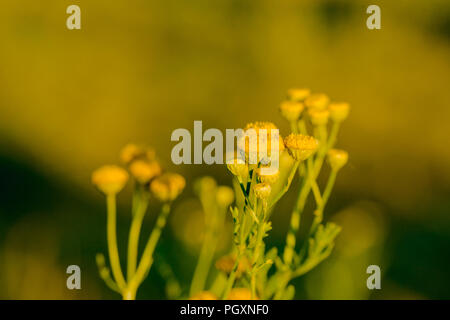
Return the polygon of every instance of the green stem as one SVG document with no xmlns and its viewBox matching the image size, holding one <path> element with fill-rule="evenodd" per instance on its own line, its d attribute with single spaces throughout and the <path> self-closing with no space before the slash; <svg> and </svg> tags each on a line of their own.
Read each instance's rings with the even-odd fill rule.
<svg viewBox="0 0 450 320">
<path fill-rule="evenodd" d="M 130 229 L 128 244 L 128 255 L 127 274 L 127 278 L 129 282 L 132 278 L 136 270 L 138 252 L 138 248 L 141 226 L 142 226 L 142 222 L 146 212 L 148 204 L 148 199 L 145 195 L 143 190 L 139 189 L 134 192 L 138 194 L 135 198 L 135 208 Z"/>
<path fill-rule="evenodd" d="M 138 287 L 142 282 L 150 270 L 153 262 L 153 255 L 154 251 L 163 229 L 165 227 L 170 210 L 170 203 L 164 204 L 153 229 L 142 255 L 141 260 L 133 277 L 130 281 L 127 289 L 129 297 L 134 297 L 136 293 Z"/>
<path fill-rule="evenodd" d="M 119 288 L 121 289 L 125 288 L 126 284 L 125 280 L 122 273 L 118 251 L 117 243 L 116 226 L 116 199 L 115 194 L 108 194 L 107 197 L 107 237 L 108 249 L 111 267 L 114 278 Z"/>
</svg>

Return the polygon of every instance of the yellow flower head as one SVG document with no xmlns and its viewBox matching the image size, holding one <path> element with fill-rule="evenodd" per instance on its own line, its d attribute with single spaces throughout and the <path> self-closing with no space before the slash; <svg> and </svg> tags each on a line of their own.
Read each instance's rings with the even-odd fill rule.
<svg viewBox="0 0 450 320">
<path fill-rule="evenodd" d="M 188 299 L 190 300 L 218 300 L 218 297 L 216 296 L 212 293 L 208 291 L 203 291 L 198 293 L 193 295 L 193 296 Z"/>
<path fill-rule="evenodd" d="M 233 203 L 234 199 L 234 194 L 233 190 L 229 187 L 225 186 L 220 186 L 217 188 L 216 199 L 217 203 L 222 207 L 226 208 Z"/>
<path fill-rule="evenodd" d="M 296 89 L 292 89 L 288 90 L 288 96 L 289 100 L 296 102 L 300 102 L 305 100 L 310 94 L 310 89 L 304 88 L 299 88 L 301 89 L 294 88 Z"/>
<path fill-rule="evenodd" d="M 155 158 L 155 153 L 153 149 L 141 146 L 134 144 L 128 144 L 121 150 L 120 155 L 120 159 L 124 164 L 128 165 L 133 161 L 137 159 L 144 159 L 150 161 L 154 160 Z"/>
<path fill-rule="evenodd" d="M 276 167 L 261 167 L 256 170 L 256 173 L 259 178 L 261 182 L 271 184 L 275 183 L 278 180 L 279 176 L 279 169 Z"/>
<path fill-rule="evenodd" d="M 256 139 L 247 139 L 245 136 L 241 138 L 241 141 L 238 141 L 239 149 L 245 151 L 245 155 L 247 159 L 256 159 L 258 163 L 261 162 L 264 164 L 268 164 L 273 156 L 271 146 L 272 134 L 271 130 L 279 130 L 273 123 L 269 122 L 254 122 L 246 125 L 244 131 L 249 132 L 246 130 L 253 130 L 256 134 Z M 266 138 L 267 144 L 267 150 L 261 150 L 262 153 L 266 153 L 268 157 L 267 159 L 261 159 L 259 152 L 260 152 L 259 147 L 263 140 L 263 138 Z M 284 149 L 284 145 L 282 137 L 278 133 L 278 150 L 275 151 L 278 152 L 278 156 Z M 265 129 L 265 137 L 263 137 L 264 131 L 260 131 Z M 256 164 L 255 162 L 250 164 Z"/>
<path fill-rule="evenodd" d="M 330 149 L 328 152 L 328 162 L 329 162 L 332 169 L 333 170 L 337 171 L 341 169 L 348 161 L 348 154 L 346 151 L 338 149 Z"/>
<path fill-rule="evenodd" d="M 245 180 L 248 174 L 248 166 L 244 159 L 235 156 L 235 152 L 230 153 L 232 154 L 227 154 L 226 161 L 228 170 L 235 176 L 240 177 Z M 227 162 L 232 162 L 230 163 Z"/>
<path fill-rule="evenodd" d="M 98 169 L 93 172 L 91 180 L 94 185 L 100 190 L 107 195 L 112 195 L 116 194 L 122 190 L 128 180 L 129 176 L 126 170 L 120 167 L 113 165 L 107 165 Z"/>
<path fill-rule="evenodd" d="M 305 100 L 305 105 L 310 109 L 315 109 L 322 110 L 326 109 L 329 103 L 329 97 L 325 94 L 314 94 L 310 96 Z"/>
<path fill-rule="evenodd" d="M 294 159 L 294 160 L 301 161 L 305 160 L 313 154 L 317 150 L 319 143 L 316 139 L 310 136 L 299 134 L 295 134 L 291 133 L 290 135 L 285 138 L 285 144 L 287 149 L 289 153 Z"/>
<path fill-rule="evenodd" d="M 303 103 L 294 101 L 285 101 L 281 103 L 280 107 L 280 111 L 283 117 L 290 122 L 292 122 L 297 121 L 300 117 L 301 114 L 304 109 L 304 107 Z"/>
<path fill-rule="evenodd" d="M 183 190 L 185 186 L 185 179 L 181 175 L 173 173 L 166 173 L 158 177 L 153 180 L 150 185 L 150 189 L 156 198 L 163 202 L 174 201 L 178 196 Z"/>
<path fill-rule="evenodd" d="M 311 123 L 316 126 L 320 126 L 325 125 L 327 124 L 330 113 L 328 110 L 311 109 L 309 110 L 309 114 L 311 121 Z"/>
<path fill-rule="evenodd" d="M 132 161 L 129 167 L 129 169 L 132 175 L 139 183 L 144 184 L 148 183 L 151 179 L 161 174 L 161 167 L 157 161 L 148 161 L 137 159 L 139 160 Z"/>
<path fill-rule="evenodd" d="M 247 288 L 233 288 L 229 293 L 227 299 L 228 300 L 251 300 L 252 298 L 251 291 Z M 258 300 L 258 297 L 254 297 L 254 300 Z"/>
<path fill-rule="evenodd" d="M 216 269 L 217 269 L 229 275 L 231 273 L 235 263 L 236 259 L 236 255 L 234 254 L 230 254 L 223 256 L 216 261 L 215 265 Z M 250 263 L 247 257 L 246 258 L 245 256 L 240 259 L 238 267 L 236 271 L 236 276 L 239 277 L 245 272 L 249 270 L 250 270 Z"/>
<path fill-rule="evenodd" d="M 330 115 L 331 117 L 334 122 L 341 122 L 345 120 L 348 116 L 350 107 L 348 103 L 342 102 L 340 103 L 332 103 L 329 105 Z"/>
<path fill-rule="evenodd" d="M 269 198 L 271 191 L 271 187 L 269 183 L 259 183 L 254 186 L 254 191 L 257 198 L 260 199 L 265 200 Z"/>
</svg>

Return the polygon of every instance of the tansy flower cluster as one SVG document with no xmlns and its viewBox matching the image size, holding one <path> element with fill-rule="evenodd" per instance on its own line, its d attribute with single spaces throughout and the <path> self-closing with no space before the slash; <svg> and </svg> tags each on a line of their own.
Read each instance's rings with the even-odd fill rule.
<svg viewBox="0 0 450 320">
<path fill-rule="evenodd" d="M 92 182 L 100 191 L 106 195 L 107 213 L 107 240 L 110 269 L 106 264 L 103 254 L 98 254 L 97 259 L 100 275 L 108 286 L 113 290 L 121 294 L 124 299 L 135 299 L 138 288 L 147 275 L 153 263 L 153 254 L 161 233 L 166 223 L 172 202 L 178 197 L 185 187 L 185 180 L 181 175 L 169 172 L 165 173 L 156 159 L 153 149 L 133 144 L 129 144 L 123 148 L 120 154 L 120 159 L 126 169 L 116 165 L 105 165 L 94 171 L 92 175 Z M 125 186 L 131 176 L 134 181 L 134 187 L 131 217 L 132 221 L 129 233 L 128 245 L 126 279 L 123 273 L 118 251 L 116 231 L 116 196 Z M 138 264 L 138 247 L 141 227 L 151 196 L 161 203 L 161 210 L 156 223 L 150 235 L 142 255 Z"/>
</svg>

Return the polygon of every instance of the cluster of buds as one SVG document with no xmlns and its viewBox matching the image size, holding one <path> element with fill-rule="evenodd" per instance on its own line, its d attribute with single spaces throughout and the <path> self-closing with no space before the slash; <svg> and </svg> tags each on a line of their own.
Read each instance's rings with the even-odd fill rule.
<svg viewBox="0 0 450 320">
<path fill-rule="evenodd" d="M 94 171 L 92 175 L 92 183 L 101 191 L 107 195 L 114 195 L 121 191 L 125 186 L 131 175 L 138 185 L 148 188 L 156 198 L 163 202 L 169 202 L 175 200 L 185 187 L 185 180 L 181 175 L 174 173 L 164 173 L 159 163 L 156 159 L 154 150 L 146 147 L 133 144 L 128 144 L 122 150 L 120 154 L 120 161 L 127 167 L 128 171 L 121 167 L 114 165 L 105 165 Z"/>
</svg>

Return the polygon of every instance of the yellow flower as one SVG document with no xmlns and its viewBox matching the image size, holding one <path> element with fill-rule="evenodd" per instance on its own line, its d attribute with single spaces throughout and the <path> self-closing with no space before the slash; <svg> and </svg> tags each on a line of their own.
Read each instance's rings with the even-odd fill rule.
<svg viewBox="0 0 450 320">
<path fill-rule="evenodd" d="M 270 184 L 266 183 L 259 183 L 254 186 L 254 191 L 257 198 L 260 199 L 265 200 L 269 198 L 271 192 L 271 188 Z"/>
<path fill-rule="evenodd" d="M 173 173 L 165 173 L 152 181 L 150 185 L 150 189 L 156 198 L 163 202 L 174 201 L 178 196 L 183 190 L 185 186 L 185 179 L 181 175 Z"/>
<path fill-rule="evenodd" d="M 296 89 L 292 89 L 288 90 L 288 97 L 291 101 L 300 102 L 306 99 L 310 94 L 310 89 L 304 88 L 299 89 L 295 88 Z"/>
<path fill-rule="evenodd" d="M 329 103 L 329 97 L 325 94 L 314 94 L 310 96 L 305 100 L 305 104 L 308 108 L 313 109 L 323 110 L 326 109 Z"/>
<path fill-rule="evenodd" d="M 253 142 L 251 138 L 247 140 L 245 136 L 241 138 L 241 139 L 238 143 L 240 150 L 245 151 L 246 158 L 251 160 L 256 158 L 257 163 L 250 163 L 255 164 L 261 162 L 264 164 L 270 163 L 272 156 L 273 158 L 271 147 L 272 134 L 271 130 L 279 130 L 273 123 L 269 122 L 255 122 L 247 124 L 244 130 L 246 131 L 252 129 L 256 132 L 256 136 Z M 260 159 L 259 150 L 259 146 L 262 142 L 262 136 L 260 136 L 261 130 L 266 130 L 265 135 L 266 133 L 267 148 L 266 153 L 268 158 Z M 278 133 L 278 149 L 274 152 L 278 152 L 278 156 L 284 149 L 284 145 L 282 137 Z M 260 152 L 264 153 L 265 149 Z"/>
<path fill-rule="evenodd" d="M 236 157 L 234 152 L 230 153 L 232 154 L 227 154 L 227 158 L 226 161 L 228 170 L 235 176 L 240 177 L 244 180 L 247 177 L 248 173 L 248 166 L 244 159 L 239 158 L 241 157 Z M 232 163 L 227 163 L 230 162 Z"/>
<path fill-rule="evenodd" d="M 313 137 L 300 134 L 295 134 L 291 133 L 290 135 L 285 138 L 285 144 L 287 149 L 289 153 L 295 160 L 300 161 L 306 160 L 309 157 L 317 150 L 319 142 Z"/>
<path fill-rule="evenodd" d="M 327 124 L 330 113 L 328 110 L 311 109 L 309 110 L 309 114 L 311 121 L 311 123 L 316 126 L 320 126 L 325 125 Z"/>
<path fill-rule="evenodd" d="M 261 167 L 256 170 L 256 172 L 261 182 L 271 184 L 275 183 L 278 180 L 279 176 L 279 169 L 276 167 Z"/>
<path fill-rule="evenodd" d="M 281 103 L 280 108 L 281 113 L 284 118 L 290 122 L 292 122 L 297 121 L 300 117 L 301 114 L 304 109 L 304 107 L 303 103 L 294 101 L 285 101 Z"/>
<path fill-rule="evenodd" d="M 251 300 L 251 291 L 247 288 L 233 288 L 228 295 L 227 300 Z M 258 300 L 258 297 L 254 297 L 254 300 Z"/>
<path fill-rule="evenodd" d="M 220 206 L 225 208 L 232 204 L 234 200 L 234 194 L 233 190 L 229 187 L 225 186 L 220 186 L 217 188 L 216 199 L 216 200 L 219 205 Z"/>
<path fill-rule="evenodd" d="M 191 300 L 218 300 L 218 297 L 216 296 L 212 293 L 208 291 L 204 291 L 193 295 L 193 296 L 188 299 Z"/>
<path fill-rule="evenodd" d="M 235 263 L 236 259 L 236 255 L 234 254 L 230 254 L 223 256 L 216 261 L 215 265 L 216 269 L 217 269 L 227 274 L 231 273 Z M 245 272 L 249 270 L 250 270 L 250 263 L 247 257 L 246 258 L 245 256 L 240 259 L 238 267 L 236 271 L 236 276 L 239 277 Z"/>
<path fill-rule="evenodd" d="M 348 103 L 342 102 L 340 103 L 332 103 L 329 105 L 330 115 L 333 121 L 337 122 L 341 122 L 345 120 L 348 116 L 350 107 Z"/>
<path fill-rule="evenodd" d="M 346 151 L 338 149 L 330 149 L 328 152 L 328 162 L 329 162 L 332 169 L 336 171 L 341 169 L 348 161 L 348 154 Z"/>
<path fill-rule="evenodd" d="M 151 179 L 161 174 L 161 167 L 157 161 L 136 160 L 131 162 L 129 169 L 132 175 L 139 183 L 144 184 L 148 183 Z"/>
<path fill-rule="evenodd" d="M 129 176 L 127 172 L 123 168 L 113 165 L 106 165 L 94 171 L 91 179 L 93 184 L 100 190 L 104 193 L 108 195 L 112 195 L 116 194 L 122 190 L 128 180 Z"/>
<path fill-rule="evenodd" d="M 128 165 L 133 161 L 137 159 L 143 159 L 151 161 L 155 159 L 155 153 L 153 149 L 141 146 L 134 144 L 128 144 L 121 150 L 120 155 L 120 159 L 124 164 Z"/>
</svg>

